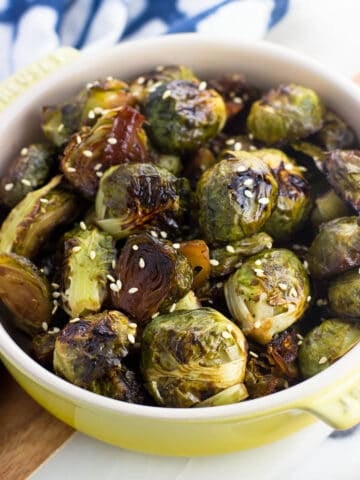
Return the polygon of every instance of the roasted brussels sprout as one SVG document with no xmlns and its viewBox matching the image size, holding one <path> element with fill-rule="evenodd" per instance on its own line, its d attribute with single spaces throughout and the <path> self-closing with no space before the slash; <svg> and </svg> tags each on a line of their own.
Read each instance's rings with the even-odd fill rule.
<svg viewBox="0 0 360 480">
<path fill-rule="evenodd" d="M 0 253 L 0 299 L 14 316 L 15 323 L 18 328 L 28 333 L 35 333 L 43 330 L 43 326 L 47 326 L 51 320 L 52 303 L 51 300 L 51 290 L 46 278 L 31 261 L 23 257 L 13 254 Z"/>
<path fill-rule="evenodd" d="M 210 254 L 211 272 L 212 277 L 226 276 L 235 271 L 242 263 L 245 258 L 256 254 L 266 249 L 272 249 L 272 238 L 264 232 L 260 232 L 252 236 L 244 238 L 236 242 L 229 244 L 224 247 L 219 247 L 211 250 Z"/>
<path fill-rule="evenodd" d="M 298 166 L 285 154 L 281 151 L 276 149 L 264 149 L 256 151 L 256 155 L 264 161 L 270 168 L 278 183 L 279 189 L 276 206 L 271 216 L 265 225 L 264 230 L 272 236 L 277 241 L 282 242 L 287 241 L 292 237 L 294 233 L 300 229 L 305 222 L 309 214 L 311 208 L 310 191 L 310 187 L 303 175 L 302 168 Z"/>
<path fill-rule="evenodd" d="M 25 198 L 15 207 L 11 211 L 3 223 L 0 230 L 0 252 L 12 252 L 30 258 L 34 256 L 55 228 L 68 222 L 74 219 L 75 214 L 78 207 L 76 197 L 72 193 L 60 189 L 61 176 L 56 176 L 49 183 L 40 189 L 34 191 L 27 194 Z"/>
<path fill-rule="evenodd" d="M 247 121 L 248 131 L 255 136 L 254 138 L 263 142 L 268 145 L 292 142 L 306 137 L 318 131 L 323 126 L 324 112 L 324 107 L 318 95 L 312 90 L 296 84 L 289 84 L 287 85 L 281 85 L 277 88 L 269 91 L 258 101 L 252 105 Z"/>
<path fill-rule="evenodd" d="M 57 106 L 49 106 L 43 107 L 42 116 L 42 130 L 47 140 L 51 142 L 57 147 L 61 147 L 68 142 L 72 134 L 79 129 L 81 121 L 81 106 L 78 101 L 73 100 L 73 102 Z"/>
<path fill-rule="evenodd" d="M 115 396 L 115 387 L 113 381 L 122 370 L 122 361 L 135 341 L 136 329 L 136 324 L 129 322 L 128 318 L 119 311 L 106 311 L 69 322 L 56 338 L 54 354 L 54 368 L 56 373 L 72 383 L 100 394 Z"/>
<path fill-rule="evenodd" d="M 330 307 L 334 314 L 340 317 L 350 317 L 356 319 L 360 322 L 360 276 L 359 269 L 357 268 L 343 274 L 332 280 L 329 286 L 328 295 Z"/>
<path fill-rule="evenodd" d="M 256 233 L 261 229 L 269 218 L 276 203 L 278 192 L 278 185 L 268 166 L 256 155 L 256 151 L 252 153 L 240 151 L 230 153 L 221 161 L 211 168 L 204 172 L 198 183 L 196 192 L 199 209 L 199 223 L 205 240 L 211 244 L 218 242 L 233 242 Z"/>
<path fill-rule="evenodd" d="M 72 317 L 76 317 L 100 311 L 107 293 L 107 288 L 108 276 L 111 272 L 112 264 L 115 260 L 116 256 L 116 252 L 113 238 L 109 235 L 99 230 L 95 227 L 88 227 L 82 222 L 83 229 L 79 227 L 69 232 L 65 236 L 64 249 L 64 256 L 62 270 L 62 289 L 63 309 Z"/>
<path fill-rule="evenodd" d="M 175 249 L 170 242 L 158 239 L 147 233 L 130 236 L 122 250 L 117 262 L 114 275 L 114 281 L 110 286 L 113 305 L 128 314 L 142 325 L 150 320 L 153 315 L 159 311 L 166 311 L 175 309 L 177 300 L 181 299 L 191 288 L 193 277 L 192 270 L 186 258 Z"/>
<path fill-rule="evenodd" d="M 320 372 L 328 367 L 341 357 L 357 344 L 360 340 L 360 325 L 348 323 L 335 318 L 326 320 L 309 332 L 305 337 L 299 351 L 299 364 L 302 375 L 306 378 L 310 377 Z"/>
<path fill-rule="evenodd" d="M 190 240 L 192 241 L 181 242 L 179 250 L 187 259 L 193 271 L 193 281 L 192 288 L 196 289 L 200 287 L 205 284 L 208 279 L 210 275 L 210 269 L 209 250 L 207 244 L 202 240 Z"/>
<path fill-rule="evenodd" d="M 307 258 L 311 274 L 314 278 L 328 278 L 360 265 L 360 228 L 357 217 L 353 216 L 349 217 L 344 217 L 336 219 L 321 225 L 319 232 L 313 241 L 309 249 Z"/>
<path fill-rule="evenodd" d="M 159 86 L 155 91 L 151 93 L 144 107 L 145 115 L 149 123 L 149 134 L 154 143 L 161 151 L 169 153 L 180 153 L 196 150 L 200 145 L 216 135 L 222 128 L 226 119 L 226 111 L 224 102 L 221 96 L 213 90 L 206 88 L 206 84 L 180 80 L 176 80 Z"/>
<path fill-rule="evenodd" d="M 149 161 L 148 154 L 147 138 L 142 126 L 144 118 L 138 111 L 130 107 L 125 107 L 118 110 L 111 110 L 102 116 L 91 129 L 86 129 L 73 136 L 65 149 L 61 164 L 62 171 L 71 184 L 85 196 L 89 198 L 93 197 L 97 190 L 99 181 L 105 170 L 114 165 L 129 163 L 145 162 Z"/>
<path fill-rule="evenodd" d="M 238 327 L 216 310 L 208 308 L 202 308 L 197 310 L 185 311 L 179 311 L 158 317 L 150 322 L 145 329 L 142 338 L 142 350 L 141 367 L 146 387 L 159 405 L 171 407 L 191 407 L 228 388 L 243 382 L 244 378 L 247 355 L 246 339 Z"/>
<path fill-rule="evenodd" d="M 135 79 L 130 85 L 131 91 L 134 96 L 139 103 L 144 104 L 151 93 L 155 91 L 160 86 L 174 80 L 181 80 L 190 81 L 195 83 L 199 82 L 197 78 L 189 68 L 182 65 L 176 65 L 162 66 L 160 65 L 155 69 L 144 74 Z"/>
<path fill-rule="evenodd" d="M 189 191 L 189 186 L 185 187 L 186 180 L 177 178 L 167 171 L 151 164 L 137 164 L 115 166 L 107 170 L 101 179 L 96 198 L 96 207 L 97 223 L 101 228 L 117 238 L 123 238 L 136 231 L 143 228 L 144 224 L 150 224 L 164 215 L 172 217 L 174 221 L 182 217 L 183 211 L 180 193 L 184 194 L 185 190 Z"/>
<path fill-rule="evenodd" d="M 335 192 L 335 191 L 331 189 L 316 198 L 314 208 L 311 213 L 311 222 L 315 228 L 319 228 L 321 224 L 325 223 L 340 217 L 349 216 L 351 212 L 350 206 L 343 201 Z"/>
<path fill-rule="evenodd" d="M 330 183 L 338 195 L 351 205 L 360 214 L 360 150 L 335 150 L 327 153 L 323 166 L 323 170 L 329 183 Z"/>
<path fill-rule="evenodd" d="M 356 136 L 353 130 L 337 115 L 331 111 L 326 111 L 324 118 L 324 123 L 322 128 L 313 136 L 312 140 L 319 144 L 324 150 L 329 151 L 337 149 L 346 149 L 353 148 L 356 143 Z"/>
<path fill-rule="evenodd" d="M 21 149 L 20 153 L 11 163 L 8 168 L 3 174 L 0 183 L 0 198 L 2 203 L 11 208 L 17 204 L 30 192 L 43 186 L 47 181 L 54 162 L 54 152 L 52 148 L 45 144 L 37 143 Z"/>
<path fill-rule="evenodd" d="M 229 279 L 225 284 L 225 296 L 228 307 L 233 317 L 240 325 L 245 335 L 262 344 L 270 342 L 274 335 L 286 329 L 302 316 L 308 305 L 310 298 L 310 290 L 308 277 L 304 267 L 294 253 L 285 249 L 273 249 L 248 258 L 243 264 Z"/>
</svg>

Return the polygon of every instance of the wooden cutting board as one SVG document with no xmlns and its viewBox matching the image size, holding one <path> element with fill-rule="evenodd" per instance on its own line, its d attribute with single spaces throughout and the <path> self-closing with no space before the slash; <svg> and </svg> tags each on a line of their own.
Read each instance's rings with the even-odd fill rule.
<svg viewBox="0 0 360 480">
<path fill-rule="evenodd" d="M 0 475 L 0 480 L 24 480 L 44 461 L 72 434 L 73 430 L 52 416 L 30 398 L 16 383 L 1 364 L 0 365 Z"/>
</svg>

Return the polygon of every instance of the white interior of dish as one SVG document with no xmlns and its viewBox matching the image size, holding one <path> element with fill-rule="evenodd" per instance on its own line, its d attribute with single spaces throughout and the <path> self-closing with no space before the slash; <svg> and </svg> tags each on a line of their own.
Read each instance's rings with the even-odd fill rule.
<svg viewBox="0 0 360 480">
<path fill-rule="evenodd" d="M 126 43 L 103 51 L 83 53 L 79 58 L 37 84 L 19 98 L 5 111 L 0 115 L 0 141 L 2 146 L 0 160 L 0 171 L 24 145 L 38 137 L 41 107 L 62 101 L 78 91 L 88 82 L 108 76 L 115 76 L 126 80 L 160 64 L 183 64 L 190 67 L 202 78 L 221 76 L 225 73 L 243 72 L 250 83 L 263 87 L 275 86 L 280 83 L 295 82 L 314 88 L 321 96 L 326 104 L 342 116 L 356 131 L 360 139 L 360 89 L 344 79 L 339 78 L 320 67 L 314 62 L 292 51 L 265 43 L 247 44 L 204 37 L 197 35 L 174 35 Z M 360 362 L 360 345 L 349 352 L 346 356 L 322 373 L 287 390 L 262 398 L 228 406 L 197 409 L 169 409 L 128 404 L 93 394 L 70 384 L 50 373 L 28 357 L 0 324 L 0 352 L 12 363 L 45 387 L 71 399 L 124 413 L 164 418 L 185 419 L 211 419 L 247 415 L 290 403 L 335 382 L 345 376 L 348 371 Z"/>
</svg>

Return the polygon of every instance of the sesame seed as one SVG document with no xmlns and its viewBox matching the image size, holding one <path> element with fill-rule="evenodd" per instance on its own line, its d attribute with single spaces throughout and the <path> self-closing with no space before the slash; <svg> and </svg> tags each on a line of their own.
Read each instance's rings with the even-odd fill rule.
<svg viewBox="0 0 360 480">
<path fill-rule="evenodd" d="M 242 173 L 248 170 L 248 167 L 244 166 L 245 165 L 241 165 L 236 168 L 236 172 L 241 173 Z"/>
<path fill-rule="evenodd" d="M 139 262 L 139 267 L 142 269 L 146 268 L 145 267 L 145 262 L 144 258 L 140 257 Z"/>
<path fill-rule="evenodd" d="M 31 182 L 27 179 L 23 179 L 22 178 L 21 183 L 26 186 L 31 186 Z"/>
<path fill-rule="evenodd" d="M 100 163 L 98 163 L 94 166 L 94 170 L 97 171 L 101 169 L 103 165 Z"/>
<path fill-rule="evenodd" d="M 60 132 L 64 129 L 64 124 L 62 123 L 58 126 L 57 131 Z"/>
<path fill-rule="evenodd" d="M 39 201 L 43 204 L 48 204 L 49 202 L 49 200 L 45 198 L 40 198 L 40 200 Z"/>
<path fill-rule="evenodd" d="M 55 292 L 52 292 L 52 297 L 55 298 L 59 298 L 61 295 L 61 293 L 57 291 L 53 291 Z"/>
<path fill-rule="evenodd" d="M 91 109 L 88 113 L 88 118 L 90 119 L 94 119 L 95 117 L 95 112 L 92 110 Z"/>
<path fill-rule="evenodd" d="M 209 263 L 211 264 L 209 265 L 215 266 L 219 266 L 220 262 L 218 260 L 214 259 L 210 259 Z"/>
<path fill-rule="evenodd" d="M 97 171 L 96 174 L 97 177 L 101 178 L 103 176 L 103 172 L 99 171 Z"/>
<path fill-rule="evenodd" d="M 132 245 L 132 250 L 137 251 L 139 250 L 139 246 L 137 244 L 133 244 L 135 245 Z"/>
<path fill-rule="evenodd" d="M 130 333 L 127 337 L 129 342 L 133 344 L 135 343 L 135 339 L 134 335 Z"/>
<path fill-rule="evenodd" d="M 230 333 L 231 331 L 232 333 L 233 329 L 232 325 L 229 325 L 229 323 L 226 327 L 226 328 Z"/>
<path fill-rule="evenodd" d="M 311 302 L 312 298 L 310 295 L 307 297 L 307 302 Z"/>
<path fill-rule="evenodd" d="M 249 190 L 245 190 L 244 193 L 244 195 L 248 198 L 252 198 L 254 197 L 254 193 L 253 192 Z"/>
<path fill-rule="evenodd" d="M 114 137 L 108 137 L 107 139 L 107 143 L 108 143 L 112 145 L 118 144 L 116 143 L 118 142 L 117 139 Z"/>
<path fill-rule="evenodd" d="M 261 269 L 254 268 L 254 273 L 255 271 L 256 276 L 261 278 L 265 276 L 264 273 L 264 271 L 265 270 Z"/>
<path fill-rule="evenodd" d="M 316 301 L 316 305 L 320 307 L 323 306 L 327 305 L 328 303 L 327 299 L 319 299 Z"/>
<path fill-rule="evenodd" d="M 122 283 L 120 279 L 117 279 L 116 282 L 116 286 L 118 287 L 119 291 L 122 289 Z"/>
<path fill-rule="evenodd" d="M 234 145 L 235 143 L 235 139 L 231 138 L 227 140 L 226 140 L 225 144 L 228 145 Z"/>
<path fill-rule="evenodd" d="M 254 264 L 258 266 L 262 265 L 262 260 L 261 259 L 257 259 L 254 263 L 256 263 Z"/>
<path fill-rule="evenodd" d="M 84 221 L 81 221 L 79 225 L 82 230 L 85 231 L 87 230 L 87 227 Z"/>
<path fill-rule="evenodd" d="M 29 151 L 28 152 L 28 148 L 25 147 L 21 149 L 20 154 L 21 156 L 25 156 L 27 155 Z"/>
<path fill-rule="evenodd" d="M 254 180 L 251 178 L 247 178 L 247 180 L 246 178 L 244 182 L 243 182 L 245 186 L 250 187 L 252 187 L 254 183 Z"/>
<path fill-rule="evenodd" d="M 84 150 L 83 149 L 82 154 L 85 156 L 89 158 L 91 158 L 93 156 L 93 152 L 90 150 Z"/>
<path fill-rule="evenodd" d="M 67 172 L 71 173 L 75 173 L 76 172 L 76 168 L 72 167 L 68 167 L 67 170 Z"/>
<path fill-rule="evenodd" d="M 158 238 L 158 235 L 156 231 L 152 230 L 151 229 L 150 233 L 154 238 Z"/>
<path fill-rule="evenodd" d="M 328 358 L 324 356 L 322 357 L 321 357 L 318 363 L 320 364 L 318 365 L 326 364 L 324 363 L 328 362 Z"/>
<path fill-rule="evenodd" d="M 96 258 L 96 251 L 92 250 L 91 250 L 89 254 L 90 259 L 93 260 Z"/>
<path fill-rule="evenodd" d="M 285 164 L 285 169 L 289 171 L 292 171 L 294 169 L 294 165 L 290 163 L 286 163 L 288 164 Z"/>
<path fill-rule="evenodd" d="M 296 287 L 291 287 L 290 292 L 289 290 L 289 295 L 294 298 L 297 298 L 298 297 L 298 293 L 296 289 L 294 288 Z M 311 300 L 311 297 L 310 298 Z"/>
<path fill-rule="evenodd" d="M 240 142 L 236 142 L 234 145 L 234 150 L 236 151 L 240 151 L 242 148 L 242 143 Z"/>
<path fill-rule="evenodd" d="M 52 284 L 51 282 L 51 286 L 55 289 L 61 288 L 59 287 L 61 286 L 57 283 L 53 282 Z"/>
<path fill-rule="evenodd" d="M 115 284 L 117 283 L 110 283 L 110 289 L 115 292 L 118 293 L 119 291 L 119 289 L 117 285 Z"/>
<path fill-rule="evenodd" d="M 285 283 L 281 283 L 281 281 L 278 285 L 279 289 L 283 291 L 286 291 L 287 289 L 287 284 Z"/>
<path fill-rule="evenodd" d="M 213 300 L 211 299 L 210 299 L 206 301 L 210 304 L 213 304 Z"/>
<path fill-rule="evenodd" d="M 269 198 L 263 197 L 261 198 L 259 198 L 258 201 L 259 204 L 265 205 L 269 204 L 270 201 Z"/>
<path fill-rule="evenodd" d="M 248 136 L 250 140 L 253 140 L 254 139 L 254 135 L 251 133 L 250 132 Z"/>
<path fill-rule="evenodd" d="M 298 170 L 302 172 L 307 172 L 307 168 L 303 166 L 298 166 Z"/>
<path fill-rule="evenodd" d="M 255 151 L 258 149 L 254 146 L 253 145 L 249 146 L 249 151 Z"/>
<path fill-rule="evenodd" d="M 301 346 L 303 343 L 302 339 L 301 341 L 300 339 L 297 343 L 298 346 Z"/>
<path fill-rule="evenodd" d="M 137 293 L 139 289 L 136 287 L 131 287 L 128 291 L 129 294 L 133 294 Z"/>
<path fill-rule="evenodd" d="M 176 249 L 180 249 L 180 243 L 173 243 L 173 248 Z"/>
<path fill-rule="evenodd" d="M 58 303 L 57 301 L 55 305 L 55 301 L 54 303 L 54 306 L 51 312 L 51 313 L 53 316 L 56 312 L 58 308 Z"/>
<path fill-rule="evenodd" d="M 261 327 L 261 322 L 258 320 L 254 323 L 254 327 L 257 329 Z"/>
<path fill-rule="evenodd" d="M 160 314 L 160 312 L 158 312 L 154 313 L 151 317 L 153 319 L 157 318 Z"/>
<path fill-rule="evenodd" d="M 166 239 L 168 235 L 166 231 L 160 231 L 160 236 L 164 239 Z"/>
<path fill-rule="evenodd" d="M 7 183 L 6 185 L 5 183 L 4 190 L 7 191 L 11 191 L 13 189 L 14 185 L 13 183 Z"/>
<path fill-rule="evenodd" d="M 130 322 L 129 325 L 129 327 L 137 329 L 135 328 L 137 328 L 137 324 L 134 322 Z"/>
<path fill-rule="evenodd" d="M 235 268 L 238 268 L 242 266 L 242 261 L 240 261 L 235 264 Z"/>
<path fill-rule="evenodd" d="M 249 352 L 249 356 L 250 355 L 255 358 L 259 358 L 259 355 L 254 352 L 250 350 Z"/>
<path fill-rule="evenodd" d="M 231 253 L 235 253 L 235 248 L 231 245 L 226 245 L 226 247 L 225 247 L 227 252 Z"/>
<path fill-rule="evenodd" d="M 227 330 L 224 330 L 222 333 L 222 337 L 225 339 L 229 339 L 233 337 L 232 336 Z"/>
<path fill-rule="evenodd" d="M 267 243 L 266 246 L 267 249 L 272 249 L 272 243 Z"/>
<path fill-rule="evenodd" d="M 112 282 L 115 283 L 116 281 L 114 277 L 112 275 L 108 274 L 107 275 L 107 279 Z"/>
<path fill-rule="evenodd" d="M 298 339 L 302 340 L 305 338 L 299 333 L 296 334 L 296 335 Z"/>
<path fill-rule="evenodd" d="M 200 91 L 204 91 L 207 87 L 207 82 L 203 81 L 201 82 L 200 83 L 198 89 Z"/>
<path fill-rule="evenodd" d="M 75 253 L 76 253 L 80 252 L 81 248 L 81 246 L 75 246 L 72 248 L 72 252 Z"/>
<path fill-rule="evenodd" d="M 233 102 L 239 104 L 243 103 L 242 99 L 239 97 L 234 97 L 233 100 Z"/>
<path fill-rule="evenodd" d="M 80 135 L 78 133 L 75 138 L 76 139 L 76 143 L 79 144 L 80 144 L 82 140 Z"/>
<path fill-rule="evenodd" d="M 115 269 L 116 265 L 116 261 L 114 258 L 111 263 L 112 269 Z"/>
<path fill-rule="evenodd" d="M 45 331 L 49 330 L 48 329 L 48 323 L 44 321 L 43 323 L 42 321 L 42 329 Z"/>
<path fill-rule="evenodd" d="M 78 317 L 76 317 L 74 318 L 70 320 L 69 319 L 69 323 L 76 323 L 80 321 L 80 318 Z"/>
<path fill-rule="evenodd" d="M 170 314 L 171 313 L 175 311 L 176 307 L 176 303 L 173 303 L 169 309 Z"/>
<path fill-rule="evenodd" d="M 220 289 L 221 288 L 223 287 L 223 282 L 218 282 L 217 284 L 216 282 L 216 287 Z"/>
<path fill-rule="evenodd" d="M 163 65 L 159 65 L 156 67 L 156 71 L 158 72 L 162 72 L 163 71 L 165 67 Z"/>
<path fill-rule="evenodd" d="M 51 334 L 55 334 L 60 332 L 60 328 L 58 327 L 53 327 L 53 329 L 47 333 Z"/>
<path fill-rule="evenodd" d="M 164 100 L 170 96 L 171 96 L 171 92 L 170 90 L 166 90 L 162 96 L 162 100 L 163 98 Z"/>
<path fill-rule="evenodd" d="M 142 76 L 137 79 L 137 84 L 141 85 L 145 83 L 146 80 L 145 77 Z"/>
</svg>

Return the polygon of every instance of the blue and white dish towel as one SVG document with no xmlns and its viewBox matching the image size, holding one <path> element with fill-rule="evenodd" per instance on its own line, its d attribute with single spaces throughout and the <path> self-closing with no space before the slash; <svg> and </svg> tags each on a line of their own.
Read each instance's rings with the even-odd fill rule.
<svg viewBox="0 0 360 480">
<path fill-rule="evenodd" d="M 183 32 L 197 32 L 243 40 L 254 40 L 265 39 L 292 47 L 311 55 L 346 75 L 352 75 L 360 70 L 360 36 L 358 32 L 358 23 L 360 16 L 360 0 L 281 0 L 0 0 L 0 80 L 60 46 L 66 45 L 81 48 L 98 48 L 134 38 Z"/>
</svg>

